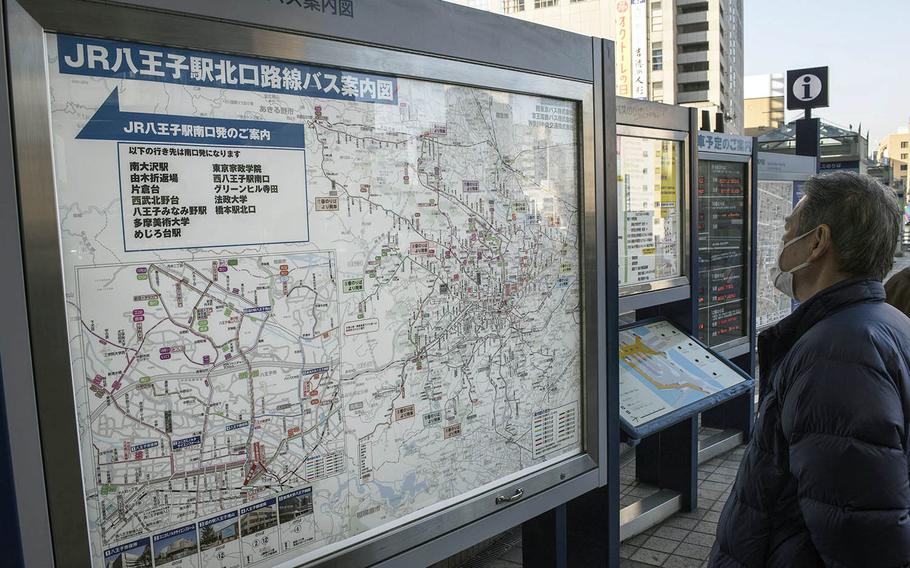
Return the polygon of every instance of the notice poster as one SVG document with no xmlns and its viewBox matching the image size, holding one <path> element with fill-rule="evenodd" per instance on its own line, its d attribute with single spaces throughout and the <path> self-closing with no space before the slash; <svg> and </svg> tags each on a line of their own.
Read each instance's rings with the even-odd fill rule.
<svg viewBox="0 0 910 568">
<path fill-rule="evenodd" d="M 681 276 L 682 272 L 681 259 L 681 185 L 679 165 L 680 142 L 627 136 L 618 136 L 618 149 L 619 224 L 620 278 L 621 295 L 642 291 L 635 286 Z"/>
<path fill-rule="evenodd" d="M 774 324 L 791 313 L 792 300 L 776 289 L 770 277 L 772 268 L 776 267 L 778 250 L 784 236 L 786 219 L 792 212 L 794 204 L 794 181 L 763 181 L 759 180 L 757 185 L 758 195 L 758 216 L 757 237 L 758 241 L 757 260 L 757 320 L 756 325 L 759 330 Z"/>
<path fill-rule="evenodd" d="M 579 120 L 576 102 L 285 61 L 49 33 L 46 39 L 54 164 L 72 375 L 60 387 L 74 389 L 87 519 L 94 566 L 236 567 L 302 565 L 492 489 L 506 476 L 516 476 L 581 453 L 582 366 L 579 267 Z M 668 222 L 659 206 L 649 227 Z"/>
<path fill-rule="evenodd" d="M 698 253 L 699 282 L 697 287 L 699 312 L 698 338 L 713 348 L 745 336 L 747 332 L 743 319 L 746 307 L 746 280 L 743 261 L 746 249 L 746 222 L 748 214 L 745 201 L 746 189 L 746 165 L 742 163 L 713 161 L 700 161 L 698 181 L 698 222 L 699 244 Z"/>
</svg>

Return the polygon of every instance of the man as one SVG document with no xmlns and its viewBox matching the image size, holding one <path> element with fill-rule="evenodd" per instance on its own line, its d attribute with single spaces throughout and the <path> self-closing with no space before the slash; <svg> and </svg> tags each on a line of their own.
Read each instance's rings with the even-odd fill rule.
<svg viewBox="0 0 910 568">
<path fill-rule="evenodd" d="M 906 315 L 910 316 L 910 268 L 905 268 L 890 278 L 885 285 L 886 299 L 888 303 L 901 311 Z"/>
<path fill-rule="evenodd" d="M 910 421 L 910 320 L 886 303 L 882 280 L 892 267 L 901 213 L 893 193 L 867 176 L 839 173 L 808 180 L 804 197 L 787 220 L 774 286 L 803 303 L 788 317 L 758 337 L 761 377 L 759 415 L 733 490 L 721 516 L 709 565 L 713 567 L 910 567 L 910 474 L 908 468 Z"/>
</svg>

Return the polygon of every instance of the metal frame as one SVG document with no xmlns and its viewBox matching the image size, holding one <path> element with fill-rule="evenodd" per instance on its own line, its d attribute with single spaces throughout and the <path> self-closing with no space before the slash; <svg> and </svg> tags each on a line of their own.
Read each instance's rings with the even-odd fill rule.
<svg viewBox="0 0 910 568">
<path fill-rule="evenodd" d="M 615 161 L 599 162 L 600 150 L 616 149 L 594 123 L 612 124 L 614 106 L 595 107 L 596 93 L 602 88 L 603 70 L 612 70 L 612 60 L 602 62 L 600 41 L 590 39 L 592 68 L 590 83 L 534 74 L 533 63 L 518 71 L 485 65 L 370 47 L 218 21 L 224 9 L 220 2 L 195 2 L 194 11 L 205 9 L 207 18 L 81 0 L 5 0 L 16 168 L 24 259 L 17 263 L 13 249 L 7 275 L 14 292 L 18 282 L 25 281 L 25 296 L 13 293 L 13 313 L 19 313 L 16 328 L 42 340 L 29 343 L 27 334 L 3 339 L 3 368 L 8 378 L 15 370 L 22 383 L 4 383 L 8 400 L 17 400 L 9 421 L 17 424 L 13 462 L 26 565 L 48 565 L 91 566 L 85 514 L 73 514 L 85 510 L 67 343 L 60 244 L 58 231 L 44 40 L 44 32 L 72 33 L 368 70 L 392 75 L 573 100 L 580 106 L 582 155 L 579 166 L 583 188 L 580 205 L 583 329 L 584 452 L 458 504 L 428 515 L 316 560 L 342 566 L 360 566 L 387 559 L 387 565 L 408 565 L 415 553 L 428 562 L 469 546 L 495 531 L 505 529 L 608 482 L 608 442 L 602 424 L 610 421 L 607 399 L 607 288 L 605 199 L 601 172 L 615 179 Z M 501 493 L 510 495 L 520 487 L 526 496 L 514 504 L 499 505 L 494 498 Z M 20 457 L 40 446 L 45 463 Z M 422 2 L 398 0 L 399 11 Z M 540 32 L 539 26 L 521 24 L 530 35 Z M 37 402 L 28 400 L 33 376 Z M 6 192 L 2 200 L 16 199 L 15 192 Z M 66 388 L 60 388 L 61 377 L 66 377 Z M 3 224 L 4 233 L 16 225 Z"/>
<path fill-rule="evenodd" d="M 704 152 L 699 152 L 698 161 L 714 161 L 738 163 L 746 164 L 746 174 L 745 179 L 749 185 L 743 195 L 745 208 L 744 215 L 749 221 L 745 236 L 746 247 L 743 262 L 746 273 L 743 288 L 749 295 L 745 302 L 743 322 L 749 325 L 754 311 L 753 268 L 750 260 L 754 252 L 754 236 L 757 229 L 752 221 L 754 211 L 753 196 L 755 190 L 753 180 L 755 168 L 752 154 L 728 154 Z M 711 348 L 720 354 L 730 359 L 750 352 L 754 334 L 751 324 L 743 337 L 733 339 Z M 696 307 L 696 315 L 700 310 Z"/>
<path fill-rule="evenodd" d="M 617 97 L 617 136 L 624 136 L 680 142 L 678 161 L 680 166 L 679 189 L 681 204 L 679 219 L 680 227 L 680 275 L 649 282 L 623 285 L 619 287 L 621 313 L 684 299 L 690 296 L 693 278 L 690 273 L 691 244 L 690 215 L 693 205 L 691 201 L 691 171 L 695 168 L 690 163 L 692 140 L 688 109 L 655 103 Z M 616 186 L 617 198 L 619 190 Z"/>
</svg>

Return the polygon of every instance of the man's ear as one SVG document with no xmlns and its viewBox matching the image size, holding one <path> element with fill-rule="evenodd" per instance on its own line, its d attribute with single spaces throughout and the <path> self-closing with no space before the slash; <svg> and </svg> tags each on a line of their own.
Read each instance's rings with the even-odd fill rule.
<svg viewBox="0 0 910 568">
<path fill-rule="evenodd" d="M 813 262 L 818 260 L 824 256 L 833 247 L 831 229 L 827 224 L 822 224 L 808 237 L 810 240 L 810 253 L 806 262 Z"/>
</svg>

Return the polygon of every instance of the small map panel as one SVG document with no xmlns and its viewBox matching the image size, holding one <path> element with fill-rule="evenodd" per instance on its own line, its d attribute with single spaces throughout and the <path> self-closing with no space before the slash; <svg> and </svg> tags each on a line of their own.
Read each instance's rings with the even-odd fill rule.
<svg viewBox="0 0 910 568">
<path fill-rule="evenodd" d="M 757 328 L 762 329 L 774 324 L 791 313 L 792 309 L 791 299 L 776 289 L 770 277 L 771 271 L 777 262 L 778 249 L 785 231 L 785 219 L 792 213 L 794 201 L 794 183 L 790 181 L 760 181 L 757 186 L 758 194 L 758 222 L 757 235 L 758 239 L 757 262 Z"/>
<path fill-rule="evenodd" d="M 682 272 L 681 257 L 681 186 L 679 162 L 681 143 L 676 141 L 624 136 L 618 136 L 618 186 L 620 191 L 619 208 L 619 268 L 621 295 L 641 291 L 639 285 L 680 276 Z"/>
<path fill-rule="evenodd" d="M 667 321 L 660 321 L 620 330 L 620 416 L 633 427 L 638 427 L 745 381 L 745 378 L 709 352 L 697 342 Z"/>
</svg>

